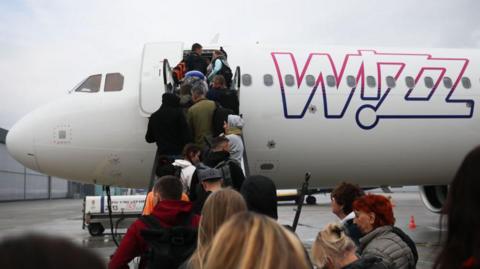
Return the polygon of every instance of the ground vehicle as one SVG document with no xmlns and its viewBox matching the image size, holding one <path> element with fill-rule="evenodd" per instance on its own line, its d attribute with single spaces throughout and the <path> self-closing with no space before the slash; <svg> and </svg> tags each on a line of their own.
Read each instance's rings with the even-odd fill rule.
<svg viewBox="0 0 480 269">
<path fill-rule="evenodd" d="M 98 236 L 103 235 L 105 228 L 110 227 L 110 222 L 107 205 L 107 196 L 87 196 L 84 200 L 82 209 L 83 217 L 82 229 L 88 228 L 89 233 L 93 236 Z M 114 229 L 121 228 L 126 228 L 141 215 L 143 209 L 146 196 L 144 195 L 122 195 L 120 196 L 112 196 L 112 218 L 114 226 Z"/>
</svg>

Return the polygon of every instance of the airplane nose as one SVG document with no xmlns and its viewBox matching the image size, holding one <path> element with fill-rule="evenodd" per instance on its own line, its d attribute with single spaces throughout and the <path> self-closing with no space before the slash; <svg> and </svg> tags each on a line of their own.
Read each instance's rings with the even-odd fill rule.
<svg viewBox="0 0 480 269">
<path fill-rule="evenodd" d="M 19 162 L 29 168 L 34 170 L 39 171 L 39 169 L 35 155 L 35 143 L 33 119 L 28 115 L 22 119 L 13 126 L 9 131 L 6 138 L 6 143 L 7 149 L 11 156 Z"/>
</svg>

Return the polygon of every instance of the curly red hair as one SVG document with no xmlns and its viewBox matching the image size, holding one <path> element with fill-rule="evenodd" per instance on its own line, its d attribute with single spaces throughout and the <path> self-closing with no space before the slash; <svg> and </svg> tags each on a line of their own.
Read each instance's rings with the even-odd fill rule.
<svg viewBox="0 0 480 269">
<path fill-rule="evenodd" d="M 356 211 L 361 211 L 367 213 L 373 212 L 375 215 L 375 220 L 373 226 L 374 229 L 381 226 L 390 225 L 394 225 L 395 220 L 391 203 L 389 199 L 381 195 L 369 194 L 355 200 L 353 204 L 353 209 Z"/>
</svg>

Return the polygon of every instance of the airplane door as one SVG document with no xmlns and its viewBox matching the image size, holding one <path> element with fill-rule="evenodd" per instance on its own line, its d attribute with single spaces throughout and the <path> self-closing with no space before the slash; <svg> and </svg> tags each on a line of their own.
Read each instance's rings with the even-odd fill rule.
<svg viewBox="0 0 480 269">
<path fill-rule="evenodd" d="M 174 85 L 175 83 L 173 79 L 172 70 L 168 60 L 166 59 L 164 59 L 163 64 L 163 77 L 164 87 L 164 91 L 169 93 L 173 93 L 174 89 Z"/>
<path fill-rule="evenodd" d="M 139 94 L 140 114 L 145 117 L 148 117 L 160 107 L 161 103 L 161 97 L 163 93 L 173 90 L 173 80 L 171 72 L 170 63 L 174 66 L 182 60 L 183 56 L 183 42 L 166 42 L 164 43 L 149 43 L 144 46 L 141 69 Z"/>
<path fill-rule="evenodd" d="M 232 80 L 232 83 L 230 88 L 234 90 L 240 91 L 240 87 L 241 83 L 240 79 L 241 75 L 240 68 L 238 65 L 235 70 L 235 72 L 234 76 Z"/>
<path fill-rule="evenodd" d="M 234 77 L 233 75 L 232 82 L 230 88 L 231 90 L 235 90 L 239 101 L 239 103 L 241 99 L 240 96 L 241 76 L 240 68 L 238 65 L 235 70 Z"/>
</svg>

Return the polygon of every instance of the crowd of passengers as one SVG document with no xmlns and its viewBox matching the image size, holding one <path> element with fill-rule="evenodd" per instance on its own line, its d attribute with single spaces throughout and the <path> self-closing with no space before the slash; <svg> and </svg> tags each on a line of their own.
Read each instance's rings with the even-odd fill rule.
<svg viewBox="0 0 480 269">
<path fill-rule="evenodd" d="M 244 123 L 237 111 L 227 115 L 224 121 L 222 134 L 214 135 L 212 128 L 212 117 L 220 99 L 211 100 L 205 96 L 220 96 L 215 93 L 209 94 L 207 67 L 197 62 L 201 53 L 196 43 L 186 65 L 190 68 L 199 68 L 186 73 L 179 96 L 173 93 L 164 94 L 162 107 L 150 117 L 146 138 L 147 142 L 156 142 L 158 147 L 156 182 L 147 197 L 143 215 L 131 225 L 109 262 L 108 269 L 129 268 L 129 263 L 136 257 L 140 257 L 139 268 L 201 268 L 212 269 L 229 268 L 246 269 L 311 268 L 344 269 L 383 268 L 404 269 L 417 268 L 418 254 L 415 244 L 410 237 L 395 225 L 395 217 L 391 200 L 383 195 L 365 193 L 358 185 L 346 182 L 337 185 L 331 192 L 331 211 L 339 218 L 339 222 L 326 225 L 318 234 L 309 253 L 290 226 L 278 224 L 277 199 L 275 181 L 267 177 L 258 175 L 245 178 L 242 165 L 243 147 L 241 132 Z M 480 268 L 480 215 L 478 211 L 480 198 L 480 146 L 467 155 L 450 185 L 447 201 L 442 212 L 447 219 L 448 230 L 441 249 L 432 268 L 436 269 L 467 268 Z M 0 244 L 0 268 L 104 268 L 103 262 L 91 252 L 59 239 L 36 236 L 7 239 Z M 182 102 L 185 94 L 191 96 L 191 103 L 188 108 L 181 105 L 189 102 Z M 220 79 L 223 91 L 227 91 L 224 82 Z M 214 74 L 212 82 L 220 75 Z M 195 57 L 194 63 L 188 61 Z M 213 65 L 212 70 L 219 70 Z"/>
</svg>

